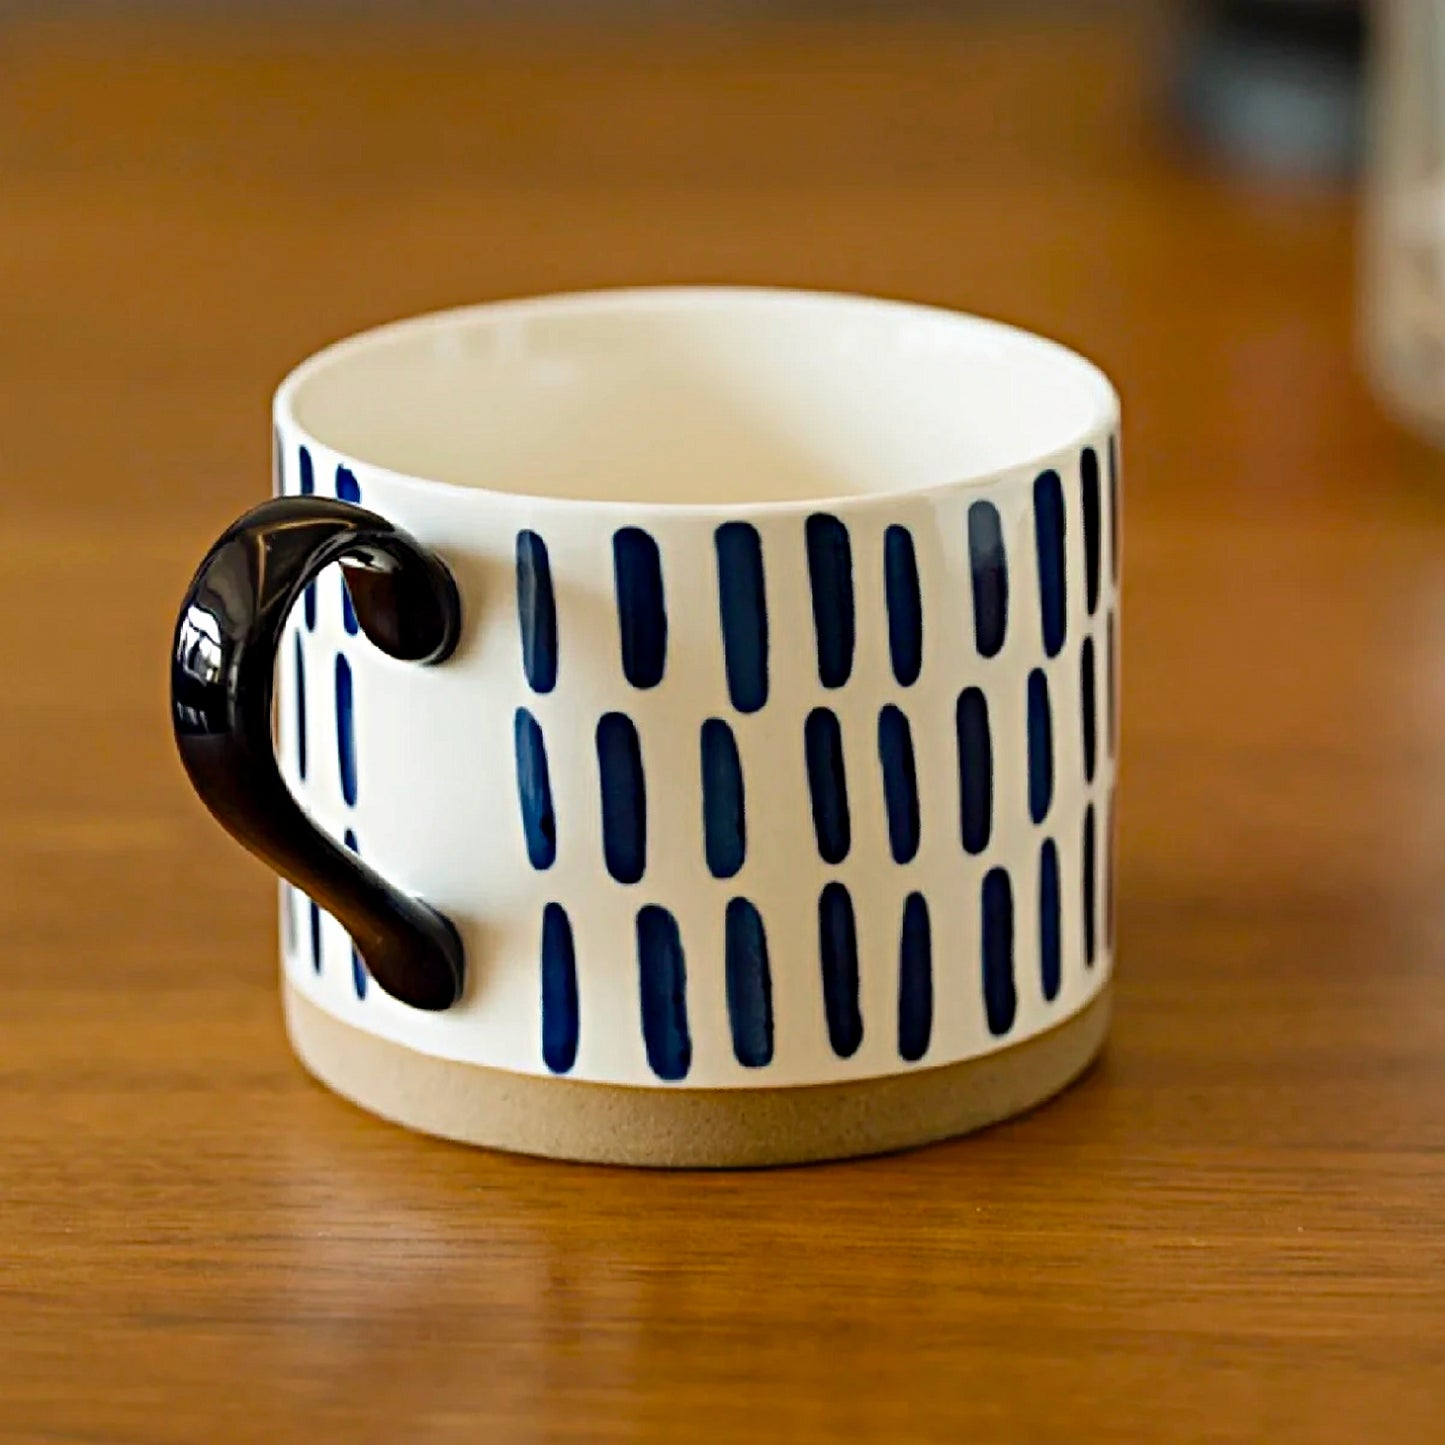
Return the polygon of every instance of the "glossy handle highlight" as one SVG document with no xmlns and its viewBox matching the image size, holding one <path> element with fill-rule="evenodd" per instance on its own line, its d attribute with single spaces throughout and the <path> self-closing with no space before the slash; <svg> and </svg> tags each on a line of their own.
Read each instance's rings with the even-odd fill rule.
<svg viewBox="0 0 1445 1445">
<path fill-rule="evenodd" d="M 202 800 L 228 833 L 343 923 L 379 987 L 417 1009 L 444 1010 L 457 1001 L 463 988 L 464 960 L 460 936 L 443 914 L 395 888 L 310 822 L 286 786 L 275 759 L 271 727 L 276 656 L 290 611 L 310 581 L 330 563 L 342 561 L 355 616 L 370 642 L 394 658 L 426 664 L 443 662 L 457 646 L 461 624 L 460 597 L 450 572 L 435 555 L 380 516 L 353 504 L 315 497 L 281 497 L 262 504 L 238 519 L 215 543 L 194 576 L 178 615 L 172 655 L 171 706 L 173 727 L 183 765 Z"/>
</svg>

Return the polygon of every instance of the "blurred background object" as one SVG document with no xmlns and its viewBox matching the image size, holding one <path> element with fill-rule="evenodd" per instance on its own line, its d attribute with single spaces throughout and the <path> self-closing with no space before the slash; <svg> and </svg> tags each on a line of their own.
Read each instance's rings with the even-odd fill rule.
<svg viewBox="0 0 1445 1445">
<path fill-rule="evenodd" d="M 1384 400 L 1416 429 L 1445 442 L 1445 0 L 1380 0 L 1372 66 L 1370 146 L 1362 253 L 1364 290 L 1363 325 L 1367 358 L 1373 379 Z"/>
<path fill-rule="evenodd" d="M 1187 6 L 1175 85 L 1176 99 L 1185 124 L 1206 149 L 1235 167 L 1280 176 L 1339 177 L 1352 171 L 1359 152 L 1365 8 L 1361 0 L 1196 0 Z"/>
</svg>

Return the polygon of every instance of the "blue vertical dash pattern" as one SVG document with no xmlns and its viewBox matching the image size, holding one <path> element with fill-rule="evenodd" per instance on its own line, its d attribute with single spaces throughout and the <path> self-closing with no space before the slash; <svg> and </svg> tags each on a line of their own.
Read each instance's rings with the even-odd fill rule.
<svg viewBox="0 0 1445 1445">
<path fill-rule="evenodd" d="M 313 463 L 308 449 L 304 446 L 299 449 L 299 493 L 303 496 L 314 495 L 315 485 Z M 314 631 L 317 621 L 316 585 L 314 581 L 306 586 L 304 594 L 304 617 L 307 630 Z"/>
<path fill-rule="evenodd" d="M 981 499 L 969 506 L 968 528 L 975 638 L 977 650 L 984 657 L 996 656 L 1004 645 L 1007 628 L 1009 592 L 1007 561 L 999 512 L 992 503 Z"/>
<path fill-rule="evenodd" d="M 339 776 L 344 799 L 349 806 L 354 806 L 357 800 L 358 790 L 352 674 L 347 658 L 338 652 L 335 663 L 335 701 Z"/>
<path fill-rule="evenodd" d="M 307 748 L 307 726 L 306 681 L 304 651 L 301 635 L 297 632 L 294 639 L 295 699 L 296 744 L 298 775 L 302 781 L 306 780 L 308 759 Z"/>
<path fill-rule="evenodd" d="M 676 1081 L 686 1077 L 690 1067 L 692 1049 L 687 1019 L 685 962 L 678 925 L 672 914 L 662 907 L 648 904 L 639 911 L 636 924 L 643 1034 L 647 1058 L 654 1073 L 663 1080 Z"/>
<path fill-rule="evenodd" d="M 361 504 L 361 489 L 353 472 L 345 466 L 338 465 L 335 476 L 335 491 L 338 499 L 353 504 Z M 359 627 L 352 603 L 349 589 L 346 583 L 346 573 L 344 563 L 338 570 L 344 629 L 349 635 L 357 635 Z"/>
<path fill-rule="evenodd" d="M 726 991 L 734 1054 L 739 1064 L 748 1068 L 761 1068 L 771 1063 L 774 1043 L 770 968 L 764 924 L 757 909 L 747 898 L 735 897 L 727 905 L 725 921 L 725 949 Z"/>
<path fill-rule="evenodd" d="M 311 954 L 314 971 L 319 974 L 322 968 L 322 939 L 321 914 L 316 901 L 308 899 L 309 909 L 309 929 Z"/>
<path fill-rule="evenodd" d="M 1084 536 L 1086 599 L 1088 615 L 1093 616 L 1097 609 L 1100 592 L 1101 566 L 1101 499 L 1100 474 L 1098 454 L 1093 447 L 1085 447 L 1081 457 L 1082 515 Z"/>
<path fill-rule="evenodd" d="M 1096 664 L 1093 638 L 1085 638 L 1081 651 L 1080 668 L 1080 694 L 1082 747 L 1085 781 L 1092 784 L 1096 770 L 1097 750 Z"/>
<path fill-rule="evenodd" d="M 541 870 L 550 868 L 556 857 L 556 827 L 545 743 L 540 724 L 526 708 L 518 707 L 514 717 L 514 744 L 519 804 L 527 853 L 532 867 Z"/>
<path fill-rule="evenodd" d="M 933 1015 L 933 985 L 931 959 L 931 925 L 925 898 L 920 892 L 911 892 L 905 901 L 900 932 L 898 1044 L 900 1056 L 908 1062 L 915 1062 L 925 1055 L 930 1044 Z"/>
<path fill-rule="evenodd" d="M 556 684 L 558 667 L 558 639 L 556 607 L 548 551 L 544 540 L 534 531 L 523 530 L 518 533 L 515 546 L 516 588 L 524 671 L 530 688 L 538 694 L 550 693 Z"/>
<path fill-rule="evenodd" d="M 364 1000 L 367 993 L 369 975 L 359 951 L 353 942 L 351 948 L 352 981 L 355 994 L 358 1000 Z M 354 854 L 359 855 L 358 840 L 353 830 L 347 829 L 344 835 L 345 846 Z"/>
<path fill-rule="evenodd" d="M 628 716 L 613 711 L 602 716 L 595 731 L 599 765 L 604 856 L 609 873 L 618 881 L 629 885 L 642 879 L 646 865 L 646 793 L 640 743 L 637 730 Z"/>
<path fill-rule="evenodd" d="M 889 703 L 880 711 L 878 727 L 878 747 L 883 780 L 886 813 L 891 854 L 896 864 L 910 863 L 918 851 L 920 837 L 920 814 L 913 744 L 908 719 L 899 708 Z"/>
<path fill-rule="evenodd" d="M 1065 642 L 1067 627 L 1067 603 L 1065 557 L 1065 507 L 1061 480 L 1057 472 L 1051 469 L 1041 473 L 1034 482 L 1034 504 L 1042 637 L 1045 653 L 1051 658 L 1058 655 Z"/>
<path fill-rule="evenodd" d="M 1045 840 L 1041 847 L 1039 869 L 1039 929 L 1040 979 L 1043 998 L 1052 1002 L 1059 994 L 1062 976 L 1061 903 L 1058 849 L 1052 838 Z"/>
<path fill-rule="evenodd" d="M 896 681 L 903 687 L 911 686 L 920 675 L 922 660 L 923 624 L 920 584 L 913 538 L 908 529 L 900 525 L 889 525 L 884 538 L 885 582 L 891 664 Z"/>
<path fill-rule="evenodd" d="M 1116 585 L 1118 583 L 1120 567 L 1120 505 L 1118 441 L 1116 434 L 1110 436 L 1108 449 L 1109 461 L 1109 520 L 1111 577 Z"/>
<path fill-rule="evenodd" d="M 705 857 L 710 871 L 716 878 L 732 878 L 741 868 L 746 856 L 746 828 L 744 782 L 737 745 L 731 728 L 722 719 L 710 718 L 703 723 L 701 731 L 701 768 Z"/>
<path fill-rule="evenodd" d="M 767 701 L 769 682 L 769 631 L 761 540 L 755 527 L 746 522 L 728 522 L 717 527 L 714 536 L 718 576 L 720 618 L 727 683 L 732 706 L 745 715 L 760 710 Z"/>
<path fill-rule="evenodd" d="M 963 846 L 968 853 L 977 855 L 986 848 L 991 834 L 993 799 L 993 760 L 986 698 L 980 687 L 969 687 L 960 694 L 956 708 L 956 724 L 960 794 L 960 823 Z"/>
<path fill-rule="evenodd" d="M 996 866 L 985 875 L 982 887 L 982 982 L 987 1025 L 991 1034 L 997 1037 L 1008 1033 L 1014 1022 L 1017 1004 L 1014 970 L 1014 931 L 1012 891 L 1008 872 Z"/>
<path fill-rule="evenodd" d="M 855 643 L 855 621 L 851 546 L 846 526 L 835 516 L 820 513 L 809 516 L 805 528 L 819 675 L 822 685 L 830 690 L 842 687 L 851 675 Z"/>
<path fill-rule="evenodd" d="M 1085 963 L 1091 968 L 1095 962 L 1097 946 L 1096 914 L 1097 902 L 1096 821 L 1093 803 L 1087 805 L 1083 827 L 1083 844 L 1081 878 Z"/>
<path fill-rule="evenodd" d="M 843 885 L 835 881 L 827 884 L 820 895 L 819 906 L 820 956 L 826 1020 L 831 1046 L 838 1057 L 848 1058 L 856 1052 L 862 1041 L 863 1025 L 859 1009 L 859 976 L 855 919 L 850 895 Z"/>
<path fill-rule="evenodd" d="M 548 902 L 543 911 L 541 946 L 541 1011 L 543 1060 L 553 1074 L 564 1074 L 570 1071 L 575 1061 L 580 1031 L 578 993 L 573 934 L 568 916 L 557 902 Z"/>
<path fill-rule="evenodd" d="M 613 536 L 614 581 L 618 612 L 623 672 L 629 683 L 640 689 L 652 688 L 661 681 L 665 668 L 668 631 L 660 552 L 651 534 L 635 526 L 619 529 Z"/>
<path fill-rule="evenodd" d="M 817 708 L 810 713 L 805 723 L 805 753 L 817 845 L 821 856 L 828 864 L 838 864 L 846 858 L 851 846 L 851 829 L 841 731 L 837 716 L 826 708 Z"/>
<path fill-rule="evenodd" d="M 1027 685 L 1028 789 L 1030 817 L 1035 824 L 1041 823 L 1047 815 L 1052 799 L 1054 778 L 1052 717 L 1046 676 L 1041 668 L 1034 668 L 1029 675 Z"/>
</svg>

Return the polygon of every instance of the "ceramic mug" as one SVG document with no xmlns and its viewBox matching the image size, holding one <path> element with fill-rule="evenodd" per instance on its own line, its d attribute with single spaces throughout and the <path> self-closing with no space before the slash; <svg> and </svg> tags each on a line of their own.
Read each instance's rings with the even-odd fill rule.
<svg viewBox="0 0 1445 1445">
<path fill-rule="evenodd" d="M 205 558 L 181 607 L 173 654 L 173 724 L 190 779 L 223 826 L 282 875 L 282 990 L 297 1053 L 321 1080 L 383 1115 L 452 1138 L 557 1156 L 663 1164 L 760 1163 L 877 1151 L 960 1132 L 1038 1102 L 1081 1071 L 1104 1038 L 1111 967 L 1119 545 L 1117 396 L 1092 364 L 1046 340 L 969 316 L 873 298 L 701 288 L 588 294 L 482 306 L 389 325 L 322 351 L 283 382 L 274 405 L 275 497 L 235 522 Z"/>
</svg>

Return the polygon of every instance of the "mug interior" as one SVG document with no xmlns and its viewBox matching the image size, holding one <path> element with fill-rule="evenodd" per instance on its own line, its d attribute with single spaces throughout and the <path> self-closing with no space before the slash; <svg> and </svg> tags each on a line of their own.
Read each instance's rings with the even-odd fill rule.
<svg viewBox="0 0 1445 1445">
<path fill-rule="evenodd" d="M 427 316 L 370 331 L 319 353 L 290 376 L 277 395 L 278 416 L 315 441 L 354 461 L 410 477 L 487 491 L 603 502 L 707 506 L 808 502 L 914 491 L 987 477 L 1075 446 L 1111 421 L 1117 409 L 1112 387 L 1092 363 L 1051 342 L 999 324 L 944 310 L 861 297 L 783 291 L 682 288 L 594 293 L 488 305 Z"/>
</svg>

